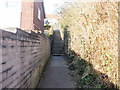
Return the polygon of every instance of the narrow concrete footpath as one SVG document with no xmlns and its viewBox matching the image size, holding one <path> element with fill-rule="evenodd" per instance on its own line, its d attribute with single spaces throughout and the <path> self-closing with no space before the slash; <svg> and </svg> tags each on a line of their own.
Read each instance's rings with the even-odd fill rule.
<svg viewBox="0 0 120 90">
<path fill-rule="evenodd" d="M 47 66 L 42 78 L 38 87 L 39 88 L 74 88 L 74 85 L 72 81 L 71 82 L 71 78 L 68 73 L 69 73 L 69 71 L 66 64 L 66 58 L 63 56 L 53 56 L 48 65 L 49 66 Z"/>
<path fill-rule="evenodd" d="M 63 45 L 61 37 L 60 30 L 54 30 L 53 35 L 54 36 L 52 48 L 52 57 L 49 62 L 46 68 L 44 73 L 43 74 L 42 78 L 38 87 L 39 88 L 74 88 L 74 85 L 69 74 L 69 70 L 67 66 L 67 60 L 63 54 Z"/>
</svg>

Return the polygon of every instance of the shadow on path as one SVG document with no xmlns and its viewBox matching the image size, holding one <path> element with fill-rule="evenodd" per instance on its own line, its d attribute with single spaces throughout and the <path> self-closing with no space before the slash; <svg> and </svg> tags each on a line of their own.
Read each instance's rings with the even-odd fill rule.
<svg viewBox="0 0 120 90">
<path fill-rule="evenodd" d="M 53 56 L 50 61 L 47 67 L 46 68 L 46 69 L 40 83 L 38 88 L 74 88 L 74 86 L 72 82 L 68 73 L 69 73 L 69 71 L 66 64 L 66 60 L 64 56 Z"/>
<path fill-rule="evenodd" d="M 53 41 L 52 50 L 52 55 L 53 55 L 50 60 L 47 66 L 46 67 L 45 71 L 42 76 L 42 78 L 39 84 L 38 88 L 74 88 L 74 86 L 73 82 L 72 82 L 69 74 L 67 73 L 71 73 L 70 72 L 67 66 L 67 60 L 63 54 L 64 50 L 63 49 L 63 43 L 61 37 L 60 32 L 59 30 L 55 30 L 53 33 L 53 37 L 54 37 Z"/>
</svg>

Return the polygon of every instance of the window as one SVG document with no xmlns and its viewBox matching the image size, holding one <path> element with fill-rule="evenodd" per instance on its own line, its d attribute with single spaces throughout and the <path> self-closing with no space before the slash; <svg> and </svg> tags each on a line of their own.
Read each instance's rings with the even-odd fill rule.
<svg viewBox="0 0 120 90">
<path fill-rule="evenodd" d="M 38 10 L 38 19 L 41 20 L 41 12 L 39 7 Z"/>
</svg>

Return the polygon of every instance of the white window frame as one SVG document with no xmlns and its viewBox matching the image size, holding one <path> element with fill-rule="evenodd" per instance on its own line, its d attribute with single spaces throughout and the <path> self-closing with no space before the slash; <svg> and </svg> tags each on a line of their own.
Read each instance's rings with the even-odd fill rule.
<svg viewBox="0 0 120 90">
<path fill-rule="evenodd" d="M 41 11 L 39 7 L 38 8 L 38 19 L 41 20 Z"/>
</svg>

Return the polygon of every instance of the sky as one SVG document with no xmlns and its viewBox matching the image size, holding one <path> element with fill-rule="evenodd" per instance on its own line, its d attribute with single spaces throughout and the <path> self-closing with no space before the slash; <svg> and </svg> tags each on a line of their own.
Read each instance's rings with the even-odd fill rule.
<svg viewBox="0 0 120 90">
<path fill-rule="evenodd" d="M 65 0 L 44 0 L 45 12 L 47 14 L 54 14 L 55 13 L 57 9 L 56 9 L 59 5 L 60 7 L 60 4 Z M 56 5 L 57 5 L 57 6 L 56 7 Z"/>
</svg>

